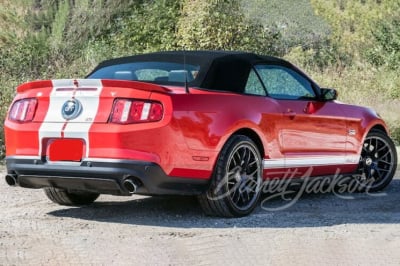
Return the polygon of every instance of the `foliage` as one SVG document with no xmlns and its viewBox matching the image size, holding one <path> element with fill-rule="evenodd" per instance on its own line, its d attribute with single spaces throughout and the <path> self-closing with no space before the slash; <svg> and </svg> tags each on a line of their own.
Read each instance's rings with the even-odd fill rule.
<svg viewBox="0 0 400 266">
<path fill-rule="evenodd" d="M 352 62 L 357 65 L 363 65 L 365 58 L 365 51 L 372 49 L 376 46 L 376 40 L 373 35 L 380 35 L 378 25 L 398 15 L 400 10 L 400 2 L 389 0 L 344 0 L 330 1 L 320 0 L 310 0 L 317 15 L 324 17 L 328 22 L 332 30 L 331 39 L 339 48 L 338 52 L 352 58 Z"/>
<path fill-rule="evenodd" d="M 296 0 L 295 5 L 292 1 L 270 0 L 255 0 L 251 1 L 242 1 L 242 7 L 247 18 L 258 20 L 263 25 L 269 28 L 274 28 L 275 26 L 281 35 L 281 39 L 279 45 L 286 55 L 292 47 L 302 47 L 303 50 L 319 48 L 324 45 L 329 38 L 330 32 L 330 27 L 322 17 L 316 16 L 309 0 Z"/>
<path fill-rule="evenodd" d="M 146 1 L 132 9 L 131 14 L 123 19 L 117 20 L 110 34 L 109 42 L 111 46 L 122 54 L 127 54 L 167 50 L 177 50 L 176 27 L 180 13 L 181 6 L 179 1 L 167 0 L 154 0 L 152 1 Z"/>
<path fill-rule="evenodd" d="M 384 65 L 392 69 L 398 69 L 400 66 L 400 14 L 392 19 L 386 19 L 378 22 L 374 31 L 372 32 L 376 45 L 367 50 L 366 55 L 369 62 L 376 66 L 380 66 Z"/>
<path fill-rule="evenodd" d="M 14 96 L 14 88 L 22 81 L 15 79 L 11 80 L 6 78 L 1 74 L 0 75 L 0 79 L 2 82 L 0 89 L 0 103 L 1 101 L 0 110 L 0 120 L 2 124 L 1 123 L 0 130 L 0 160 L 4 157 L 5 153 L 4 140 L 4 136 L 3 127 L 2 125 L 6 115 L 9 106 Z"/>
<path fill-rule="evenodd" d="M 14 40 L 18 38 L 22 38 L 26 32 L 27 26 L 24 20 L 25 15 L 27 11 L 27 6 L 26 2 L 30 0 L 0 0 L 0 7 L 1 5 L 0 14 L 0 48 L 4 45 L 12 45 Z"/>
<path fill-rule="evenodd" d="M 266 27 L 256 20 L 250 19 L 245 16 L 241 4 L 242 1 L 236 0 L 231 1 L 217 0 L 212 1 L 194 0 L 185 0 L 183 6 L 182 14 L 179 20 L 177 37 L 179 46 L 185 49 L 235 50 L 254 51 L 254 52 L 281 55 L 281 50 L 279 45 L 277 45 L 280 38 L 280 34 L 274 26 Z"/>
<path fill-rule="evenodd" d="M 400 123 L 400 121 L 398 120 L 394 122 L 396 123 L 391 124 L 390 130 L 391 136 L 397 146 L 399 146 L 400 144 L 400 127 L 398 126 Z"/>
</svg>

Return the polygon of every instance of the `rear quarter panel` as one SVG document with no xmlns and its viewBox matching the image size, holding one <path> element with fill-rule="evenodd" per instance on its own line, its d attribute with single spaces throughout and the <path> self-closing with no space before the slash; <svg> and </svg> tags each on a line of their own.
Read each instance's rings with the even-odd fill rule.
<svg viewBox="0 0 400 266">
<path fill-rule="evenodd" d="M 241 129 L 249 129 L 255 132 L 259 137 L 264 147 L 272 145 L 277 145 L 272 150 L 276 151 L 280 154 L 279 150 L 278 137 L 275 128 L 274 120 L 281 118 L 278 106 L 274 101 L 265 97 L 240 95 L 227 93 L 214 93 L 210 92 L 209 94 L 188 94 L 174 95 L 172 98 L 174 109 L 174 119 L 176 119 L 181 127 L 182 133 L 189 148 L 195 150 L 206 150 L 219 152 L 228 139 L 237 131 Z"/>
</svg>

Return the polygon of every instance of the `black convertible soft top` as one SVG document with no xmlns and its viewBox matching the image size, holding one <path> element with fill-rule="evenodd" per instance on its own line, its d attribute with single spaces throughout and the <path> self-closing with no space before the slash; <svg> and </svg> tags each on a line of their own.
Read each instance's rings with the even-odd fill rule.
<svg viewBox="0 0 400 266">
<path fill-rule="evenodd" d="M 103 68 L 116 65 L 127 64 L 137 62 L 169 62 L 200 66 L 200 70 L 196 78 L 189 83 L 189 86 L 213 90 L 224 90 L 236 92 L 243 92 L 250 71 L 253 65 L 262 62 L 273 62 L 290 66 L 293 66 L 286 61 L 275 57 L 267 56 L 261 56 L 253 53 L 232 51 L 169 51 L 165 52 L 158 52 L 131 56 L 113 59 L 104 61 L 99 64 L 88 77 L 97 71 Z"/>
</svg>

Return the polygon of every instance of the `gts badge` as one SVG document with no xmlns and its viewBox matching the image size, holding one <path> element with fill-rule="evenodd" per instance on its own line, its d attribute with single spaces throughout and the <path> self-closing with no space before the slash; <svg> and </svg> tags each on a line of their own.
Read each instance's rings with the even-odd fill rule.
<svg viewBox="0 0 400 266">
<path fill-rule="evenodd" d="M 71 100 L 66 101 L 63 105 L 61 110 L 63 118 L 67 120 L 72 120 L 78 117 L 81 113 L 83 108 L 82 109 L 82 105 L 79 100 L 75 99 L 71 99 Z"/>
</svg>

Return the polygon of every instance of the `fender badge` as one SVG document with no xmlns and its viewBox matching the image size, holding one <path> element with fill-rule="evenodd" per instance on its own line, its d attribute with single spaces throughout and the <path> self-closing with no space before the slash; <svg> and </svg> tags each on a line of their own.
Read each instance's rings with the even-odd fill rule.
<svg viewBox="0 0 400 266">
<path fill-rule="evenodd" d="M 349 128 L 348 133 L 350 136 L 355 136 L 356 134 L 356 130 L 354 129 L 350 129 Z"/>
<path fill-rule="evenodd" d="M 61 112 L 64 119 L 69 120 L 71 120 L 76 118 L 81 114 L 83 107 L 82 109 L 82 104 L 76 99 L 72 99 L 67 101 L 63 104 Z"/>
</svg>

